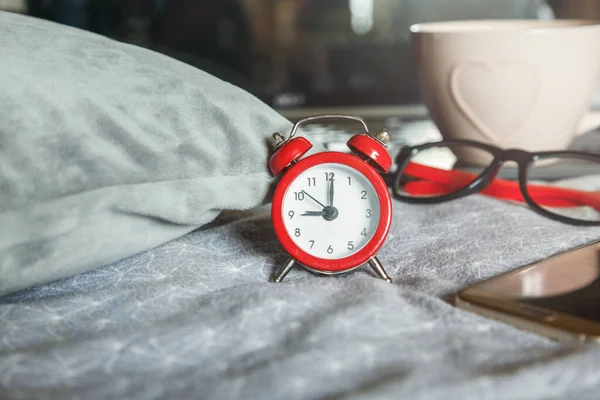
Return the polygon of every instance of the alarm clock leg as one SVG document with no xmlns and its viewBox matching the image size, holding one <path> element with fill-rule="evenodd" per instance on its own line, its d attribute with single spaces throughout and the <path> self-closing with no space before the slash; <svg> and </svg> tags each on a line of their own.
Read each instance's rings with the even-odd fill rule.
<svg viewBox="0 0 600 400">
<path fill-rule="evenodd" d="M 276 283 L 280 283 L 294 266 L 296 262 L 293 258 L 289 258 L 286 263 L 282 266 L 280 268 L 274 276 L 272 277 L 271 281 Z"/>
<path fill-rule="evenodd" d="M 383 266 L 376 256 L 374 256 L 370 259 L 369 259 L 368 263 L 379 277 L 390 283 L 392 282 L 391 278 L 389 277 L 383 267 Z"/>
</svg>

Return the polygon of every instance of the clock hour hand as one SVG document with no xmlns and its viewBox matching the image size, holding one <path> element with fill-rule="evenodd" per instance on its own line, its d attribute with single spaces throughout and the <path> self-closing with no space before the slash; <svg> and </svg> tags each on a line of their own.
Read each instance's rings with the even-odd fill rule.
<svg viewBox="0 0 600 400">
<path fill-rule="evenodd" d="M 302 216 L 322 216 L 324 214 L 323 211 L 307 211 L 300 215 Z"/>
<path fill-rule="evenodd" d="M 302 192 L 313 200 L 317 203 L 324 208 L 327 206 L 324 205 L 319 201 L 308 193 L 306 191 L 302 190 Z"/>
</svg>

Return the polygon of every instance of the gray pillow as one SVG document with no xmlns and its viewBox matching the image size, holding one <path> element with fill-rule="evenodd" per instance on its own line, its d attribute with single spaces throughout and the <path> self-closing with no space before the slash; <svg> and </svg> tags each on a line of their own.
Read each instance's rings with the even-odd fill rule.
<svg viewBox="0 0 600 400">
<path fill-rule="evenodd" d="M 34 285 L 70 276 L 134 254 L 181 236 L 210 221 L 223 209 L 248 209 L 265 202 L 272 180 L 267 170 L 268 152 L 267 139 L 273 132 L 290 130 L 290 123 L 266 105 L 244 91 L 192 67 L 148 50 L 117 42 L 91 33 L 28 17 L 0 12 L 0 295 Z"/>
</svg>

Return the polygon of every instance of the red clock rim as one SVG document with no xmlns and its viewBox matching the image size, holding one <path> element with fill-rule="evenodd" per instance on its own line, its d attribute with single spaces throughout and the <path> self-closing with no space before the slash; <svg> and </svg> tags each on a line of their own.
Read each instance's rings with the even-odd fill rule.
<svg viewBox="0 0 600 400">
<path fill-rule="evenodd" d="M 348 271 L 365 263 L 378 252 L 385 240 L 389 231 L 391 223 L 391 197 L 385 183 L 377 171 L 363 160 L 354 155 L 338 152 L 323 152 L 306 157 L 291 167 L 284 174 L 276 188 L 272 203 L 272 219 L 276 235 L 285 251 L 298 262 L 307 267 L 321 272 L 332 273 Z M 370 241 L 359 251 L 347 257 L 339 259 L 324 259 L 310 255 L 295 244 L 285 227 L 282 211 L 282 205 L 284 197 L 291 183 L 303 172 L 309 168 L 322 163 L 340 163 L 351 167 L 359 171 L 371 182 L 378 196 L 380 208 L 380 221 Z"/>
</svg>

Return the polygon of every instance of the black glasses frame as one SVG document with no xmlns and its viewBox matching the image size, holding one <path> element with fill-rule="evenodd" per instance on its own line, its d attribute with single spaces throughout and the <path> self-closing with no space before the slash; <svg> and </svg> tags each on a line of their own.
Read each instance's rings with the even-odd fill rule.
<svg viewBox="0 0 600 400">
<path fill-rule="evenodd" d="M 569 157 L 596 162 L 600 164 L 600 155 L 577 151 L 553 151 L 533 152 L 517 149 L 504 149 L 488 144 L 475 141 L 455 139 L 433 142 L 415 146 L 402 148 L 396 158 L 397 169 L 394 175 L 392 190 L 395 198 L 408 203 L 419 204 L 434 204 L 456 199 L 482 191 L 491 183 L 502 166 L 507 161 L 514 161 L 518 166 L 518 180 L 520 189 L 526 204 L 539 214 L 556 221 L 581 226 L 600 226 L 600 221 L 590 221 L 580 220 L 552 213 L 537 204 L 529 194 L 527 187 L 527 176 L 530 165 L 534 162 L 554 157 Z M 436 147 L 446 147 L 453 145 L 469 145 L 488 152 L 494 157 L 491 163 L 468 185 L 454 192 L 434 197 L 412 197 L 401 194 L 400 182 L 404 170 L 413 156 L 417 153 L 426 149 Z"/>
</svg>

